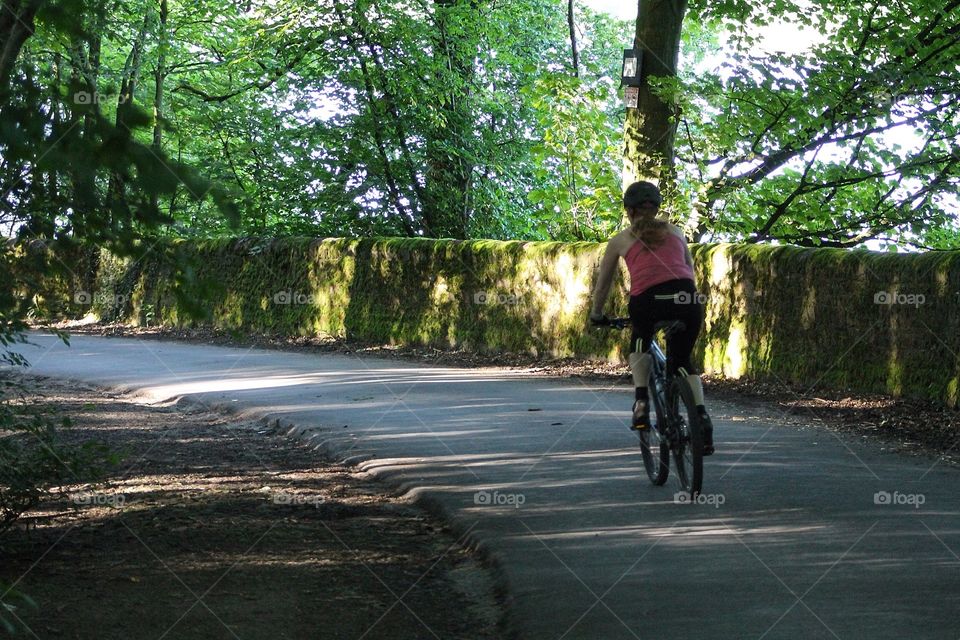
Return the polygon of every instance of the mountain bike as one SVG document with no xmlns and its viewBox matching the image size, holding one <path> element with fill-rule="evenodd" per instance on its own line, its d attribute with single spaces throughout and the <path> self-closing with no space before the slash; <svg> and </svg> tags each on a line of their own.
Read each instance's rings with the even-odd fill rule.
<svg viewBox="0 0 960 640">
<path fill-rule="evenodd" d="M 701 425 L 691 389 L 684 375 L 678 373 L 668 379 L 666 364 L 666 356 L 655 338 L 649 350 L 652 360 L 648 385 L 649 400 L 653 404 L 656 420 L 650 427 L 638 430 L 641 453 L 647 474 L 654 485 L 661 486 L 666 482 L 669 472 L 671 454 L 674 461 L 674 471 L 682 490 L 689 494 L 692 503 L 701 491 L 703 478 L 703 438 Z M 677 321 L 657 323 L 655 329 L 664 331 L 665 341 L 672 332 L 682 328 L 684 323 Z M 619 329 L 630 328 L 632 324 L 629 318 L 610 318 L 606 326 Z"/>
</svg>

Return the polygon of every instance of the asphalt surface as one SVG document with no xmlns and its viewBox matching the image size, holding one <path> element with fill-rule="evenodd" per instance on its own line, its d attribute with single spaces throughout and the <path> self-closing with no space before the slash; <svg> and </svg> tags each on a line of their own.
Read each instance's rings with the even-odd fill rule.
<svg viewBox="0 0 960 640">
<path fill-rule="evenodd" d="M 32 334 L 33 345 L 18 348 L 32 362 L 32 373 L 125 390 L 155 402 L 175 400 L 227 407 L 245 418 L 266 418 L 339 459 L 353 462 L 439 513 L 489 557 L 508 593 L 506 624 L 511 636 L 524 639 L 737 638 L 960 638 L 960 471 L 928 457 L 906 457 L 770 412 L 720 402 L 712 404 L 718 453 L 707 459 L 702 504 L 680 504 L 672 478 L 665 487 L 652 487 L 644 474 L 635 436 L 627 428 L 631 388 L 497 370 L 430 367 L 379 359 L 74 335 L 68 348 L 52 335 Z"/>
</svg>

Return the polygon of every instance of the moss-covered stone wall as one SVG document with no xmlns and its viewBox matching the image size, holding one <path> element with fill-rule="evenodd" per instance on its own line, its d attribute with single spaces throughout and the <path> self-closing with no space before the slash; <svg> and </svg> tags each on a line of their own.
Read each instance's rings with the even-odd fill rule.
<svg viewBox="0 0 960 640">
<path fill-rule="evenodd" d="M 119 259 L 106 252 L 71 258 L 86 270 L 73 287 L 90 287 L 79 305 L 75 296 L 54 306 L 75 314 L 92 311 L 100 316 L 142 324 L 213 325 L 221 328 L 284 335 L 343 336 L 367 341 L 623 360 L 627 334 L 586 329 L 589 297 L 603 245 L 595 243 L 510 242 L 409 239 L 328 239 L 294 238 L 169 241 L 151 246 L 138 258 Z M 855 251 L 723 244 L 693 246 L 699 287 L 706 309 L 706 321 L 697 356 L 707 372 L 931 398 L 957 405 L 960 364 L 960 252 L 902 255 Z M 625 315 L 624 286 L 617 287 L 607 308 L 610 315 Z M 63 281 L 39 295 L 63 298 Z"/>
<path fill-rule="evenodd" d="M 705 369 L 735 377 L 741 375 L 798 382 L 815 387 L 845 388 L 936 399 L 957 406 L 960 363 L 960 252 L 935 252 L 923 254 L 884 254 L 866 251 L 734 245 L 697 246 L 694 251 L 703 290 L 708 294 L 707 333 L 700 346 Z"/>
</svg>

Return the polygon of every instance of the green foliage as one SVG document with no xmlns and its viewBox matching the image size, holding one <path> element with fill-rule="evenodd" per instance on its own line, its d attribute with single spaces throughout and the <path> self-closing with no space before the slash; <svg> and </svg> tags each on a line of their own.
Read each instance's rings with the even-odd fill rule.
<svg viewBox="0 0 960 640">
<path fill-rule="evenodd" d="M 175 171 L 132 167 L 126 189 L 154 193 L 130 211 L 170 224 L 170 233 L 207 236 L 229 232 L 228 221 L 216 210 L 228 190 L 235 198 L 245 234 L 486 236 L 503 238 L 592 237 L 618 214 L 607 205 L 616 182 L 620 123 L 614 79 L 619 65 L 619 47 L 631 37 L 625 24 L 579 11 L 581 77 L 573 79 L 564 11 L 548 0 L 495 4 L 454 1 L 416 3 L 407 1 L 310 3 L 303 0 L 281 0 L 268 10 L 225 0 L 206 0 L 199 4 L 170 0 L 166 27 L 157 20 L 156 2 L 142 0 L 87 15 L 83 42 L 94 38 L 101 49 L 95 89 L 67 79 L 91 75 L 60 40 L 39 32 L 26 51 L 34 66 L 35 102 L 52 100 L 44 83 L 60 86 L 61 127 L 68 129 L 84 111 L 70 101 L 83 92 L 98 99 L 86 111 L 99 111 L 108 123 L 117 117 L 121 79 L 130 65 L 131 44 L 145 31 L 140 78 L 126 122 L 131 144 L 149 145 L 152 124 L 160 125 L 162 151 L 182 164 L 201 166 L 209 182 L 192 182 Z M 80 187 L 36 200 L 38 210 L 69 207 L 75 195 L 90 200 L 83 215 L 59 217 L 54 226 L 70 233 L 82 218 L 90 229 L 116 226 L 114 208 L 94 206 L 109 188 L 104 174 L 80 174 Z M 52 155 L 51 164 L 81 167 L 81 147 L 74 156 Z M 543 100 L 545 90 L 562 86 L 571 103 Z M 164 90 L 158 118 L 148 117 L 158 85 Z M 529 191 L 545 194 L 551 206 L 530 203 Z M 149 162 L 149 152 L 133 156 Z M 72 133 L 91 126 L 83 121 Z M 576 140 L 564 132 L 577 129 Z"/>
<path fill-rule="evenodd" d="M 728 60 L 720 67 L 684 76 L 683 127 L 693 131 L 689 138 L 680 137 L 680 153 L 687 156 L 687 179 L 706 182 L 697 201 L 700 232 L 735 240 L 763 241 L 771 239 L 808 246 L 855 246 L 869 240 L 940 249 L 959 247 L 957 186 L 960 181 L 960 97 L 956 63 L 960 45 L 955 38 L 957 6 L 946 12 L 942 4 L 918 0 L 894 4 L 875 2 L 839 5 L 819 0 L 807 3 L 781 2 L 763 6 L 737 2 L 694 4 L 689 21 L 716 21 L 731 32 L 727 47 Z M 810 50 L 791 54 L 759 51 L 758 27 L 775 21 L 809 27 L 824 35 Z"/>
<path fill-rule="evenodd" d="M 159 228 L 172 235 L 224 235 L 239 216 L 244 234 L 360 236 L 386 235 L 595 240 L 616 228 L 623 113 L 616 84 L 620 49 L 633 39 L 632 26 L 577 7 L 576 21 L 581 64 L 574 74 L 564 7 L 549 0 L 484 3 L 463 0 L 324 2 L 281 0 L 266 7 L 229 0 L 138 0 L 124 2 L 45 0 L 2 93 L 0 221 L 29 238 L 80 237 L 113 244 Z M 907 246 L 943 248 L 957 245 L 958 130 L 955 11 L 925 0 L 895 4 L 780 1 L 763 5 L 732 0 L 691 3 L 685 23 L 680 78 L 654 80 L 654 91 L 679 108 L 676 140 L 681 172 L 666 194 L 671 215 L 691 228 L 695 236 L 850 247 L 871 239 Z M 811 51 L 787 54 L 759 50 L 761 27 L 784 22 L 825 34 Z"/>
<path fill-rule="evenodd" d="M 609 126 L 622 119 L 608 112 L 610 88 L 603 85 L 592 87 L 580 79 L 563 74 L 547 74 L 522 91 L 530 98 L 543 134 L 542 140 L 531 149 L 532 176 L 535 186 L 527 195 L 528 202 L 532 205 L 536 220 L 544 227 L 540 235 L 547 237 L 600 240 L 609 237 L 621 224 L 620 199 L 620 168 L 617 155 L 621 142 L 620 127 Z"/>
<path fill-rule="evenodd" d="M 78 2 L 37 2 L 36 34 L 25 42 L 18 58 L 4 58 L 5 64 L 12 64 L 10 85 L 0 87 L 0 152 L 5 160 L 0 171 L 0 219 L 8 234 L 15 233 L 25 238 L 48 240 L 65 236 L 116 244 L 129 243 L 141 233 L 173 220 L 169 211 L 162 211 L 158 199 L 186 195 L 200 201 L 210 195 L 226 218 L 236 220 L 236 212 L 222 185 L 212 182 L 182 161 L 172 159 L 149 142 L 154 119 L 140 93 L 128 99 L 122 93 L 127 83 L 135 82 L 141 70 L 132 54 L 145 45 L 146 31 L 155 17 L 154 2 L 125 3 L 109 6 L 97 0 Z M 125 43 L 134 40 L 134 51 Z"/>
<path fill-rule="evenodd" d="M 69 245 L 80 239 L 124 250 L 141 234 L 171 219 L 158 206 L 159 198 L 186 186 L 199 198 L 224 192 L 184 164 L 166 157 L 160 149 L 149 147 L 137 137 L 153 120 L 148 112 L 116 94 L 116 112 L 106 115 L 99 103 L 111 93 L 101 90 L 100 58 L 109 59 L 111 51 L 100 47 L 109 32 L 107 21 L 129 9 L 132 16 L 139 8 L 125 3 L 109 5 L 98 1 L 39 0 L 21 3 L 3 1 L 0 27 L 4 53 L 0 60 L 0 221 L 7 237 L 18 236 L 22 242 L 2 242 L 0 251 L 0 364 L 21 366 L 29 363 L 10 347 L 26 341 L 27 319 L 71 309 L 82 266 L 70 256 Z M 95 443 L 75 445 L 63 443 L 59 432 L 70 425 L 68 418 L 44 413 L 43 407 L 24 404 L 16 386 L 4 377 L 0 391 L 0 534 L 53 488 L 71 481 L 85 482 L 98 477 L 98 468 L 109 456 Z M 137 70 L 137 56 L 131 51 L 121 89 L 131 87 Z M 0 625 L 10 630 L 9 595 L 3 591 Z"/>
</svg>

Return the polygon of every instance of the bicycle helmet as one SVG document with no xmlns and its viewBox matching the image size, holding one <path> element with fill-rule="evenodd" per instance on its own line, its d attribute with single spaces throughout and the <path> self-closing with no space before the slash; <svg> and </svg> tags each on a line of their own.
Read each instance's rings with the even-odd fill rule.
<svg viewBox="0 0 960 640">
<path fill-rule="evenodd" d="M 662 197 L 659 188 L 651 182 L 643 181 L 637 181 L 628 186 L 623 195 L 623 205 L 626 207 L 635 207 L 645 201 L 651 201 L 656 202 L 658 206 L 662 201 Z"/>
</svg>

